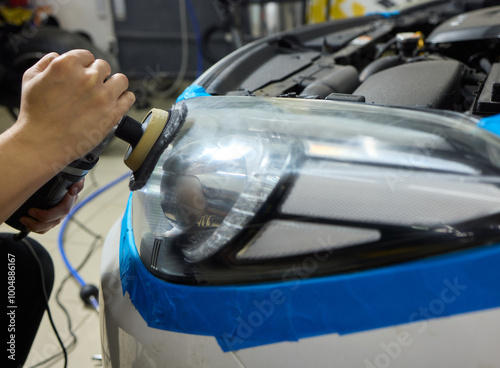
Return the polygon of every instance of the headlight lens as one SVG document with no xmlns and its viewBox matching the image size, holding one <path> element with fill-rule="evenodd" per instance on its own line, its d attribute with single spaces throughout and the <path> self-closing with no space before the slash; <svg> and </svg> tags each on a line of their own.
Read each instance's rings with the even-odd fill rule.
<svg viewBox="0 0 500 368">
<path fill-rule="evenodd" d="M 172 228 L 169 234 L 176 234 L 176 245 L 182 248 L 184 255 L 191 261 L 199 261 L 215 253 L 234 237 L 252 219 L 276 186 L 288 162 L 289 150 L 287 146 L 272 140 L 253 137 L 229 136 L 210 142 L 205 140 L 193 142 L 170 154 L 162 166 L 163 173 L 160 186 L 161 197 L 161 206 L 166 217 Z"/>
<path fill-rule="evenodd" d="M 350 270 L 409 259 L 485 242 L 472 231 L 474 221 L 500 212 L 500 175 L 496 164 L 500 152 L 498 139 L 475 127 L 474 122 L 457 115 L 446 116 L 416 111 L 325 101 L 236 97 L 206 97 L 186 101 L 188 118 L 171 144 L 165 148 L 145 186 L 133 193 L 133 231 L 142 261 L 157 275 L 173 281 L 199 283 L 223 283 L 275 279 L 301 257 L 324 251 L 330 255 L 315 272 L 319 274 Z"/>
</svg>

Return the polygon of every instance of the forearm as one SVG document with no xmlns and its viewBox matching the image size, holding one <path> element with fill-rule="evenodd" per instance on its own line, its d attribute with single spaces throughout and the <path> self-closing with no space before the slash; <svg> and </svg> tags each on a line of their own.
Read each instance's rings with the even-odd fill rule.
<svg viewBox="0 0 500 368">
<path fill-rule="evenodd" d="M 36 137 L 26 137 L 15 125 L 0 136 L 0 223 L 4 222 L 14 211 L 18 208 L 40 187 L 44 184 L 60 170 L 66 165 L 62 159 L 58 157 L 50 143 L 42 142 Z"/>
<path fill-rule="evenodd" d="M 0 223 L 4 221 L 22 205 L 34 192 L 75 159 L 85 154 L 99 144 L 135 101 L 134 95 L 127 91 L 128 79 L 122 74 L 115 74 L 109 78 L 112 69 L 104 60 L 95 60 L 93 55 L 87 50 L 73 50 L 61 55 L 51 53 L 46 55 L 37 63 L 25 72 L 23 78 L 20 112 L 17 122 L 8 130 L 0 136 Z M 45 213 L 42 219 L 51 219 L 54 213 Z"/>
</svg>

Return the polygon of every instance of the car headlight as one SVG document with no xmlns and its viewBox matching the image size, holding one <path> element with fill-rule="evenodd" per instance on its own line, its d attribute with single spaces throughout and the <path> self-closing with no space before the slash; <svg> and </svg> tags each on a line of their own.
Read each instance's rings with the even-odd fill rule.
<svg viewBox="0 0 500 368">
<path fill-rule="evenodd" d="M 158 276 L 174 282 L 219 284 L 281 279 L 301 271 L 309 276 L 350 271 L 394 263 L 496 241 L 500 238 L 496 219 L 500 210 L 499 169 L 495 163 L 500 156 L 500 141 L 475 126 L 475 122 L 458 115 L 441 115 L 426 112 L 338 102 L 294 99 L 234 97 L 192 98 L 173 107 L 187 109 L 186 120 L 167 144 L 154 148 L 160 151 L 151 166 L 146 184 L 133 193 L 132 219 L 135 241 L 144 264 Z"/>
</svg>

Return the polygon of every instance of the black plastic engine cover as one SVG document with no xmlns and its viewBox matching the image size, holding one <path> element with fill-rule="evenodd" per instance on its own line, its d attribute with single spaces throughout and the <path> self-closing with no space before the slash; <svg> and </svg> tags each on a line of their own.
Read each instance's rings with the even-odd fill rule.
<svg viewBox="0 0 500 368">
<path fill-rule="evenodd" d="M 426 42 L 432 44 L 471 41 L 475 41 L 487 39 L 496 39 L 500 38 L 500 26 L 499 22 L 500 16 L 500 6 L 477 10 L 459 15 L 450 19 L 439 26 L 427 37 Z"/>
<path fill-rule="evenodd" d="M 460 92 L 460 84 L 464 68 L 461 63 L 453 60 L 433 60 L 408 63 L 382 71 L 371 76 L 355 90 L 352 94 L 365 96 L 366 103 L 385 105 L 413 107 L 421 107 L 449 109 L 453 109 L 453 104 Z"/>
</svg>

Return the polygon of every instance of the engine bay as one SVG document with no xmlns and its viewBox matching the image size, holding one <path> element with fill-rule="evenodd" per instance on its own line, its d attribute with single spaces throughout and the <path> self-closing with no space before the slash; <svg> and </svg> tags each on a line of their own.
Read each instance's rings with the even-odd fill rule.
<svg viewBox="0 0 500 368">
<path fill-rule="evenodd" d="M 446 110 L 469 114 L 480 117 L 500 113 L 500 5 L 477 9 L 484 5 L 477 2 L 449 1 L 430 1 L 398 12 L 368 15 L 363 17 L 339 20 L 327 23 L 307 26 L 275 35 L 255 42 L 230 55 L 217 64 L 209 75 L 200 77 L 197 83 L 212 95 L 263 96 L 339 100 L 390 106 Z"/>
</svg>

